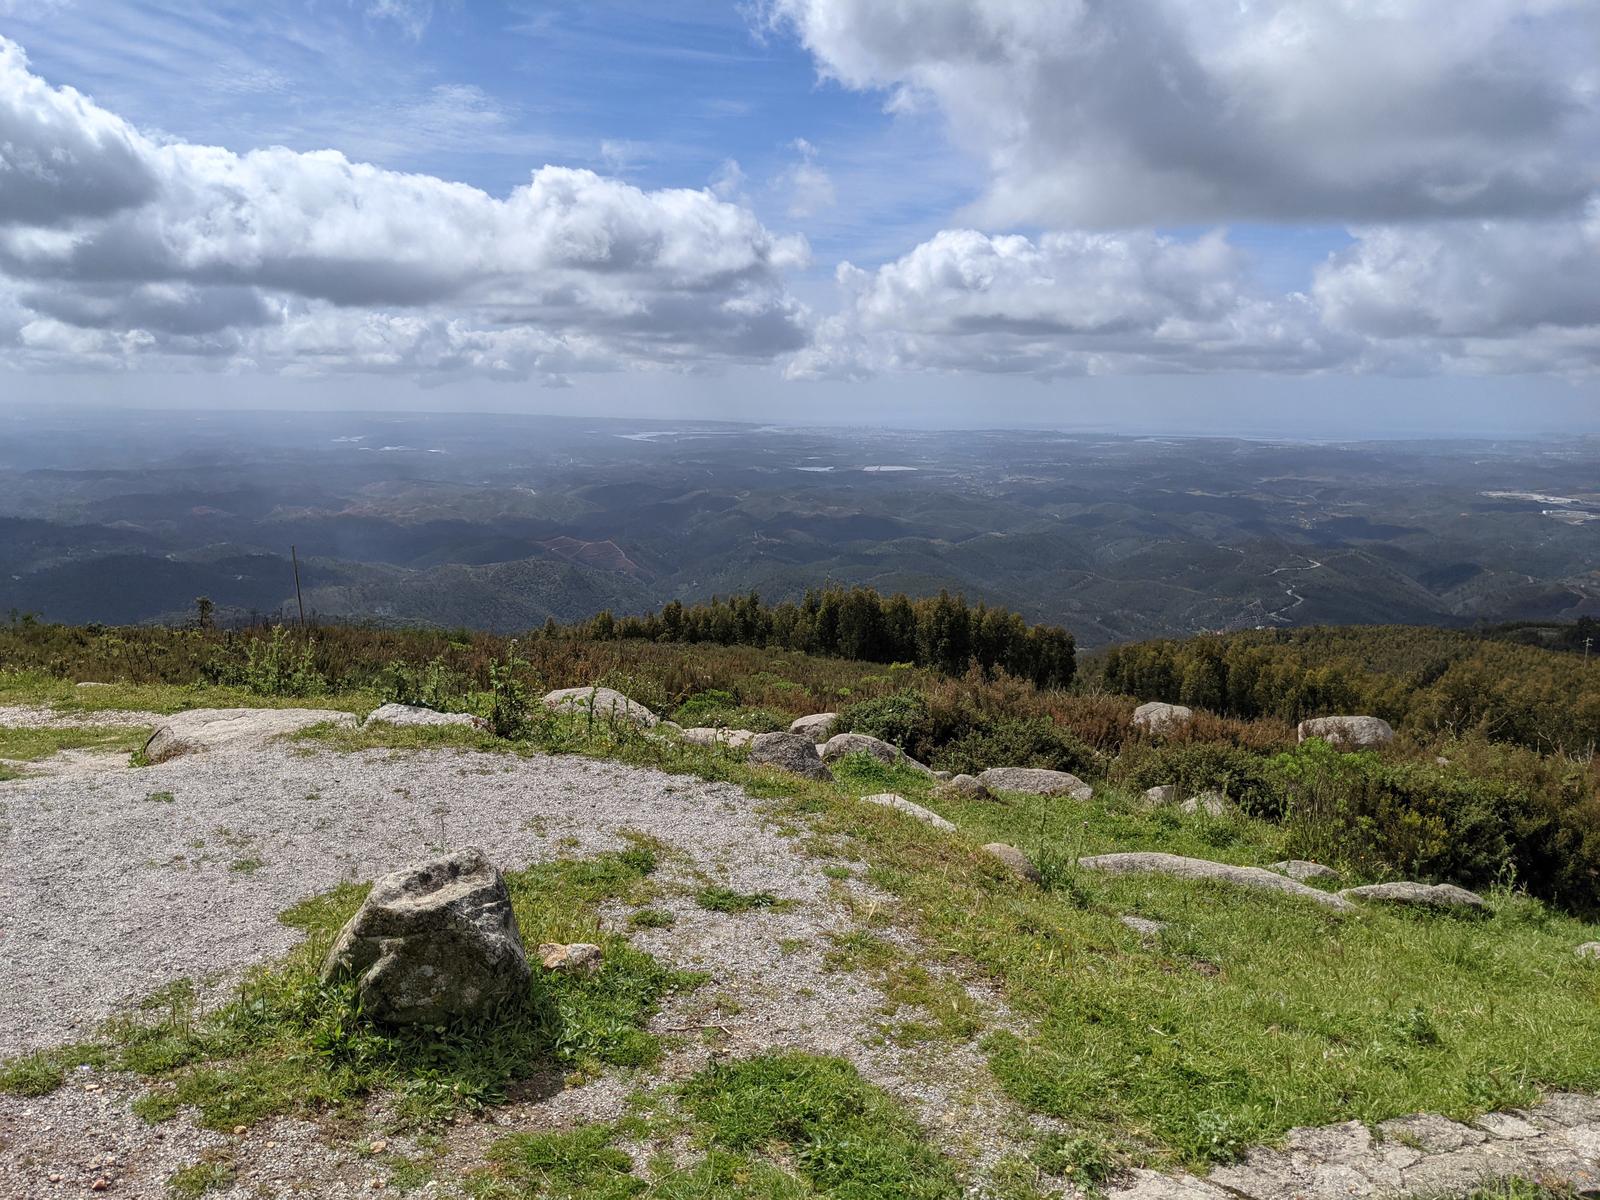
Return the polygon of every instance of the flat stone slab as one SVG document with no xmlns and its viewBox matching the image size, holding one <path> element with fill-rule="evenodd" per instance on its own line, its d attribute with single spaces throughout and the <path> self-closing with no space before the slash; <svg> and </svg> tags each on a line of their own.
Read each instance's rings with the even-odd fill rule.
<svg viewBox="0 0 1600 1200">
<path fill-rule="evenodd" d="M 353 728 L 358 724 L 353 714 L 331 710 L 284 708 L 280 709 L 197 709 L 167 717 L 145 743 L 144 754 L 151 763 L 160 763 L 184 754 L 253 748 L 273 738 L 291 734 L 316 725 L 329 724 Z"/>
<path fill-rule="evenodd" d="M 1349 888 L 1337 894 L 1343 898 L 1373 903 L 1468 911 L 1488 911 L 1489 905 L 1483 898 L 1465 889 L 1447 884 L 1431 885 L 1413 882 L 1393 882 Z"/>
<path fill-rule="evenodd" d="M 1600 1104 L 1594 1097 L 1556 1092 L 1527 1112 L 1490 1113 L 1467 1125 L 1436 1114 L 1416 1114 L 1381 1122 L 1376 1139 L 1362 1122 L 1294 1129 L 1285 1136 L 1283 1148 L 1255 1147 L 1239 1162 L 1215 1167 L 1202 1182 L 1235 1200 L 1344 1200 L 1354 1197 L 1443 1197 L 1468 1195 L 1490 1180 L 1514 1177 L 1538 1180 L 1556 1189 L 1592 1190 L 1600 1181 Z M 1147 1194 L 1153 1200 L 1199 1194 L 1164 1191 L 1137 1173 L 1133 1185 L 1107 1191 L 1122 1200 Z"/>
<path fill-rule="evenodd" d="M 1316 890 L 1289 878 L 1261 868 L 1236 866 L 1169 854 L 1149 852 L 1109 854 L 1079 858 L 1078 865 L 1082 868 L 1114 875 L 1141 874 L 1158 874 L 1193 880 L 1214 880 L 1242 887 L 1284 893 L 1339 911 L 1353 911 L 1356 906 L 1341 896 Z"/>
<path fill-rule="evenodd" d="M 1035 768 L 1002 767 L 987 769 L 978 776 L 980 783 L 994 791 L 1006 791 L 1043 796 L 1068 795 L 1076 799 L 1085 801 L 1093 797 L 1093 788 L 1077 777 L 1067 772 Z"/>
<path fill-rule="evenodd" d="M 405 727 L 418 726 L 461 726 L 477 728 L 487 728 L 488 723 L 479 717 L 463 713 L 447 713 L 416 706 L 388 703 L 373 711 L 366 719 L 367 724 L 388 724 Z"/>
<path fill-rule="evenodd" d="M 1340 873 L 1334 869 L 1312 861 L 1295 859 L 1281 861 L 1270 865 L 1268 869 L 1302 882 L 1315 880 L 1336 881 L 1340 878 Z"/>
<path fill-rule="evenodd" d="M 954 832 L 957 828 L 954 824 L 933 811 L 893 793 L 881 793 L 861 797 L 863 802 L 879 805 L 897 810 L 944 831 Z"/>
</svg>

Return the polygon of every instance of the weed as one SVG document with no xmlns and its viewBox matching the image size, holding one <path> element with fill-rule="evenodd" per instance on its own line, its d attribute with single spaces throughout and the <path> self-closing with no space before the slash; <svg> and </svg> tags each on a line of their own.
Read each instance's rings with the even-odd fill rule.
<svg viewBox="0 0 1600 1200">
<path fill-rule="evenodd" d="M 797 1053 L 772 1053 L 713 1065 L 688 1081 L 681 1090 L 684 1108 L 703 1128 L 699 1135 L 713 1149 L 739 1154 L 780 1153 L 820 1195 L 910 1200 L 953 1200 L 962 1192 L 949 1164 L 927 1146 L 910 1115 L 844 1061 Z"/>
<path fill-rule="evenodd" d="M 178 1169 L 168 1178 L 166 1191 L 173 1200 L 196 1200 L 209 1192 L 229 1187 L 234 1181 L 236 1173 L 232 1159 L 222 1152 Z"/>
<path fill-rule="evenodd" d="M 629 921 L 630 926 L 637 929 L 651 929 L 671 927 L 675 922 L 676 918 L 670 911 L 653 908 L 644 908 L 636 911 L 630 916 Z"/>
<path fill-rule="evenodd" d="M 742 893 L 722 886 L 709 886 L 700 890 L 695 897 L 700 907 L 710 911 L 735 914 L 748 912 L 758 908 L 773 908 L 783 902 L 770 892 Z"/>
</svg>

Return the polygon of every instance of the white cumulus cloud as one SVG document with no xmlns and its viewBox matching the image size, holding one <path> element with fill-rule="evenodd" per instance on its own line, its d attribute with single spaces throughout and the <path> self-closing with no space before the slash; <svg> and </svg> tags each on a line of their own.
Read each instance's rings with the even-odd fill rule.
<svg viewBox="0 0 1600 1200">
<path fill-rule="evenodd" d="M 94 363 L 165 356 L 224 357 L 250 363 L 333 370 L 353 366 L 536 375 L 558 360 L 563 370 L 701 366 L 734 361 L 766 361 L 805 344 L 807 315 L 786 290 L 785 274 L 808 261 L 804 241 L 772 235 L 748 210 L 701 190 L 643 190 L 587 171 L 545 166 L 504 198 L 430 176 L 392 172 L 329 151 L 305 153 L 270 147 L 245 153 L 151 138 L 69 88 L 52 87 L 32 73 L 20 47 L 0 38 L 0 278 L 12 309 L 10 346 L 25 346 L 31 358 L 92 354 Z M 437 93 L 452 108 L 485 112 L 474 88 Z M 359 336 L 344 361 L 329 331 Z"/>
<path fill-rule="evenodd" d="M 767 0 L 769 19 L 795 30 L 826 76 L 850 88 L 883 90 L 894 108 L 933 104 L 946 115 L 956 141 L 987 164 L 988 190 L 975 212 L 986 226 L 1104 227 L 1245 220 L 1392 221 L 1459 215 L 1530 215 L 1573 210 L 1597 187 L 1600 8 L 1590 0 L 1064 0 Z"/>
</svg>

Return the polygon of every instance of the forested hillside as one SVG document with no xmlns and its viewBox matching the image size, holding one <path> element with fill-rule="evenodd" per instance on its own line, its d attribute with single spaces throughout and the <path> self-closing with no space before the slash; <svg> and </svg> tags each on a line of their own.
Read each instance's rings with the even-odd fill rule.
<svg viewBox="0 0 1600 1200">
<path fill-rule="evenodd" d="M 1240 718 L 1275 717 L 1291 721 L 1326 712 L 1362 712 L 1382 717 L 1401 728 L 1447 735 L 1473 733 L 1538 749 L 1590 753 L 1600 737 L 1600 656 L 1592 659 L 1483 635 L 1419 627 L 1321 627 L 1146 642 L 1109 649 L 1097 661 L 1092 674 L 1107 690 L 1169 699 Z"/>
</svg>

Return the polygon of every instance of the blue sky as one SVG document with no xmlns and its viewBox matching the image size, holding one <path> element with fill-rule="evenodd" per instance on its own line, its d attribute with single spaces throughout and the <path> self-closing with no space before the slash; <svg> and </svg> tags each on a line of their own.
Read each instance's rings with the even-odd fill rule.
<svg viewBox="0 0 1600 1200">
<path fill-rule="evenodd" d="M 535 3 L 455 0 L 0 0 L 0 350 L 17 396 L 214 397 L 219 377 L 260 400 L 465 406 L 779 413 L 798 404 L 835 417 L 971 424 L 975 418 L 1103 420 L 1108 405 L 1238 425 L 1305 394 L 1392 426 L 1466 420 L 1592 428 L 1600 341 L 1600 145 L 1594 63 L 1578 49 L 1600 35 L 1593 5 L 1552 0 L 1535 11 L 1510 0 L 1399 0 L 1382 10 L 1304 0 L 1137 0 L 1111 7 L 968 0 Z"/>
</svg>

